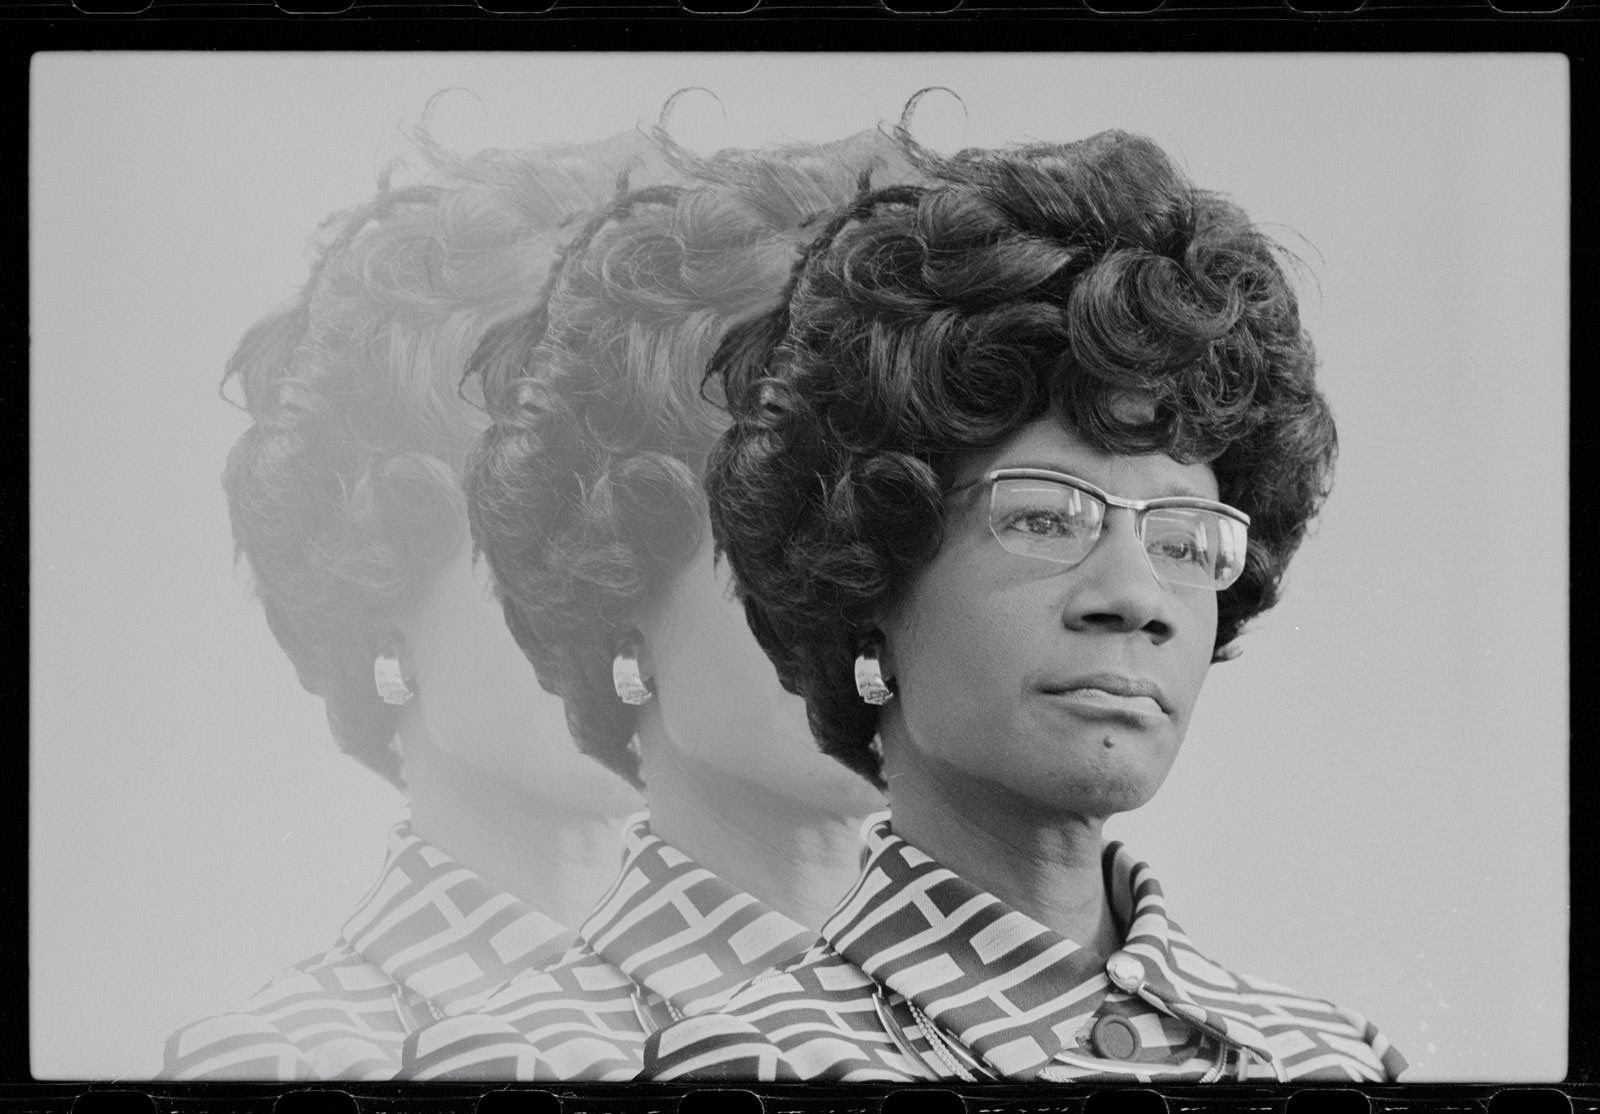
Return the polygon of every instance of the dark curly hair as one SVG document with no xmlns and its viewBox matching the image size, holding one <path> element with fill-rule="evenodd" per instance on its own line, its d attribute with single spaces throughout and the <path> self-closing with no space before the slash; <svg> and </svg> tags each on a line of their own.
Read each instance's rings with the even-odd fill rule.
<svg viewBox="0 0 1600 1114">
<path fill-rule="evenodd" d="M 614 194 L 629 169 L 644 161 L 664 165 L 649 139 L 633 132 L 587 146 L 485 152 L 469 159 L 452 156 L 419 132 L 414 136 L 422 161 L 420 183 L 396 188 L 386 170 L 375 198 L 323 221 L 309 278 L 295 298 L 248 329 L 227 365 L 222 390 L 235 386 L 252 421 L 230 451 L 223 478 L 238 559 L 246 559 L 270 628 L 308 691 L 323 698 L 332 732 L 341 748 L 398 786 L 401 776 L 389 744 L 397 727 L 397 711 L 374 692 L 372 660 L 392 636 L 393 615 L 441 569 L 467 535 L 460 475 L 468 452 L 488 420 L 458 394 L 461 372 L 486 327 L 536 305 L 565 224 Z"/>
<path fill-rule="evenodd" d="M 782 305 L 731 334 L 712 364 L 736 420 L 708 462 L 707 487 L 716 542 L 733 567 L 752 628 L 787 688 L 803 696 L 822 749 L 881 785 L 874 739 L 879 712 L 856 695 L 852 664 L 865 634 L 942 542 L 944 499 L 960 454 L 992 447 L 1052 412 L 1102 449 L 1122 454 L 1157 453 L 1214 466 L 1222 499 L 1252 516 L 1246 570 L 1219 599 L 1218 649 L 1277 600 L 1286 566 L 1328 491 L 1336 449 L 1334 420 L 1314 383 L 1314 350 L 1301 326 L 1282 251 L 1227 198 L 1195 188 L 1149 139 L 1109 131 L 1069 145 L 1033 145 L 940 158 L 917 148 L 901 128 L 897 133 L 930 181 L 878 191 L 837 214 L 810 247 Z M 1133 416 L 1117 404 L 1131 394 L 1153 401 L 1154 415 Z"/>
<path fill-rule="evenodd" d="M 633 191 L 595 215 L 562 254 L 543 306 L 488 333 L 468 372 L 479 377 L 492 423 L 472 457 L 465 481 L 473 538 L 492 569 L 509 627 L 546 689 L 564 698 L 569 724 L 580 748 L 638 785 L 638 759 L 630 748 L 637 712 L 615 695 L 611 671 L 614 654 L 663 580 L 693 555 L 702 535 L 705 501 L 700 479 L 706 454 L 727 423 L 718 393 L 701 393 L 706 364 L 730 324 L 772 308 L 798 256 L 803 227 L 867 189 L 874 174 L 908 166 L 893 144 L 874 131 L 829 145 L 759 152 L 729 151 L 697 159 L 663 141 L 672 160 L 691 182 Z"/>
</svg>

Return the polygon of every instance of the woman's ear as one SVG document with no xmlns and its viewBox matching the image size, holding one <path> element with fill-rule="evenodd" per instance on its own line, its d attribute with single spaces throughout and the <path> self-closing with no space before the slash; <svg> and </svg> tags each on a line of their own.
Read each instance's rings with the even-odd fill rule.
<svg viewBox="0 0 1600 1114">
<path fill-rule="evenodd" d="M 631 609 L 623 618 L 618 628 L 622 633 L 619 637 L 619 642 L 625 640 L 631 643 L 642 675 L 646 677 L 654 677 L 657 665 L 657 656 L 663 650 L 662 642 L 665 635 L 663 619 L 660 609 L 646 604 Z"/>
<path fill-rule="evenodd" d="M 898 671 L 896 663 L 894 650 L 890 640 L 880 628 L 875 628 L 879 659 L 884 675 L 889 678 L 896 676 Z"/>
<path fill-rule="evenodd" d="M 618 700 L 630 705 L 641 705 L 654 695 L 654 672 L 642 633 L 636 629 L 629 629 L 613 641 L 612 650 L 612 678 Z"/>
<path fill-rule="evenodd" d="M 654 647 L 658 640 L 640 626 L 635 626 L 633 638 L 637 651 L 637 658 L 641 674 L 648 679 L 654 677 L 656 670 L 656 657 Z"/>
<path fill-rule="evenodd" d="M 884 662 L 885 643 L 882 632 L 875 628 L 857 639 L 854 672 L 857 693 L 864 702 L 871 705 L 881 706 L 893 699 L 895 689 L 892 670 Z"/>
<path fill-rule="evenodd" d="M 386 705 L 398 706 L 409 703 L 415 695 L 417 688 L 414 660 L 405 635 L 400 629 L 391 627 L 376 635 L 377 648 L 373 656 L 373 675 L 375 690 Z"/>
<path fill-rule="evenodd" d="M 878 659 L 885 675 L 893 677 L 897 671 L 895 662 L 894 639 L 889 632 L 893 622 L 881 611 L 876 611 L 869 619 L 869 625 L 861 634 L 858 641 L 862 643 L 870 641 L 874 643 Z"/>
</svg>

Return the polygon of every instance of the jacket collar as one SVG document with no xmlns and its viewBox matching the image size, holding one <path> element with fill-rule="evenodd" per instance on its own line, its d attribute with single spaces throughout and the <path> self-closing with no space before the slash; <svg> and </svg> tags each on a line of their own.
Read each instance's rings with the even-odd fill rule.
<svg viewBox="0 0 1600 1114">
<path fill-rule="evenodd" d="M 519 971 L 555 960 L 572 940 L 572 931 L 490 883 L 414 833 L 406 821 L 391 830 L 386 859 L 378 879 L 344 926 L 343 938 L 361 956 L 441 1016 L 451 1016 L 474 1008 Z"/>
<path fill-rule="evenodd" d="M 753 976 L 804 951 L 815 935 L 750 895 L 734 887 L 650 832 L 648 814 L 633 815 L 624 825 L 624 860 L 617 880 L 580 927 L 579 936 L 588 947 L 646 989 L 666 1000 L 679 1014 L 690 1015 L 718 1007 Z"/>
<path fill-rule="evenodd" d="M 1073 1041 L 1083 1022 L 1116 989 L 1107 968 L 1127 979 L 1127 955 L 1138 959 L 1139 985 L 1130 991 L 1159 1011 L 1270 1060 L 1271 1053 L 1260 1029 L 1202 1006 L 1173 958 L 1172 939 L 1181 930 L 1167 918 L 1163 892 L 1146 864 L 1139 862 L 1119 843 L 1106 843 L 1101 861 L 1118 923 L 1128 925 L 1123 947 L 1105 962 L 1074 942 L 959 877 L 892 833 L 887 813 L 879 813 L 864 824 L 864 866 L 859 880 L 823 927 L 823 937 L 838 952 L 881 984 L 904 996 L 1002 1076 L 1029 1079 Z"/>
</svg>

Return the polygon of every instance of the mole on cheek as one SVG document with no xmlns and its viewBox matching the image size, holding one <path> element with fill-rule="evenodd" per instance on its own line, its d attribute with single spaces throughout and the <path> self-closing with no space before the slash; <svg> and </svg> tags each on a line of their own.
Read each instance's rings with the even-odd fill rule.
<svg viewBox="0 0 1600 1114">
<path fill-rule="evenodd" d="M 1103 746 L 1108 749 L 1114 748 L 1115 744 L 1111 736 L 1106 736 L 1103 740 Z"/>
</svg>

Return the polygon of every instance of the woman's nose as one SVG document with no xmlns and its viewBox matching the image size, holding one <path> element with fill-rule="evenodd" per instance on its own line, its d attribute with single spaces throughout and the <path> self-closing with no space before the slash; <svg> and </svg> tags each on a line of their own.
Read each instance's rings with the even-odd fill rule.
<svg viewBox="0 0 1600 1114">
<path fill-rule="evenodd" d="M 1134 512 L 1121 508 L 1110 508 L 1107 513 L 1100 536 L 1091 551 L 1073 570 L 1071 588 L 1064 603 L 1063 621 L 1073 629 L 1101 629 L 1117 632 L 1145 630 L 1162 642 L 1172 634 L 1170 616 L 1166 614 L 1170 594 L 1152 570 L 1135 525 Z"/>
</svg>

